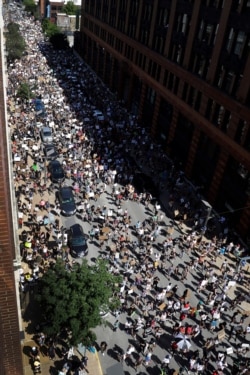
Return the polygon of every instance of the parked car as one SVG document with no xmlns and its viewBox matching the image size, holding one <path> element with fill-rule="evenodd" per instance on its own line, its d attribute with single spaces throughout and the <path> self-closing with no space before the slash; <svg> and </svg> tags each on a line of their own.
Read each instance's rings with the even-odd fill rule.
<svg viewBox="0 0 250 375">
<path fill-rule="evenodd" d="M 61 209 L 61 213 L 66 216 L 71 216 L 75 214 L 76 212 L 76 206 L 73 193 L 72 188 L 67 186 L 63 186 L 62 188 L 61 186 L 57 194 L 57 197 L 59 201 Z"/>
<path fill-rule="evenodd" d="M 58 153 L 56 147 L 53 143 L 49 144 L 45 144 L 43 148 L 45 157 L 48 161 L 49 160 L 56 159 L 58 157 Z"/>
<path fill-rule="evenodd" d="M 49 143 L 53 141 L 53 137 L 51 128 L 49 127 L 42 127 L 40 131 L 41 139 L 43 143 Z"/>
<path fill-rule="evenodd" d="M 70 252 L 73 258 L 74 257 L 82 257 L 88 254 L 88 247 L 86 237 L 80 224 L 75 224 L 70 227 L 69 232 L 68 239 L 68 243 L 70 248 Z"/>
<path fill-rule="evenodd" d="M 65 175 L 64 170 L 61 164 L 58 160 L 51 160 L 48 166 L 48 170 L 50 174 L 50 178 L 52 182 L 59 183 L 63 182 L 65 179 Z"/>
</svg>

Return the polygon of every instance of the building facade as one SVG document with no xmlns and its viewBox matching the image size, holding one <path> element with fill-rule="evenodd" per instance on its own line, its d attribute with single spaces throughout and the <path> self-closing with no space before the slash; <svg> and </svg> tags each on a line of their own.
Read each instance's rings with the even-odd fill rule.
<svg viewBox="0 0 250 375">
<path fill-rule="evenodd" d="M 195 184 L 202 187 L 202 192 L 213 206 L 228 219 L 231 224 L 236 226 L 240 233 L 250 237 L 250 68 L 250 0 L 84 0 L 82 6 L 81 30 L 77 37 L 75 43 L 76 50 L 97 73 L 105 83 L 125 101 L 126 105 L 151 131 L 152 136 L 162 144 L 168 155 L 179 163 L 186 174 Z"/>
<path fill-rule="evenodd" d="M 1 226 L 0 239 L 0 374 L 7 375 L 23 375 L 23 370 L 22 353 L 21 344 L 22 336 L 20 315 L 19 302 L 18 280 L 15 276 L 18 272 L 18 266 L 17 229 L 17 218 L 15 214 L 13 179 L 11 173 L 10 162 L 11 158 L 9 136 L 9 130 L 7 126 L 6 103 L 5 91 L 6 85 L 6 77 L 5 73 L 6 69 L 4 51 L 3 24 L 3 18 L 0 9 L 0 108 L 0 172 L 1 176 L 0 183 L 0 222 Z"/>
</svg>

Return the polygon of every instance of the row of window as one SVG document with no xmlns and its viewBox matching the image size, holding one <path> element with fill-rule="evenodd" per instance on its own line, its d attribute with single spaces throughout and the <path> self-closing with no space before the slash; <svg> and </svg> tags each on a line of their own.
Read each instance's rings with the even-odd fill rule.
<svg viewBox="0 0 250 375">
<path fill-rule="evenodd" d="M 139 67 L 158 82 L 162 81 L 164 86 L 175 94 L 181 95 L 181 98 L 196 111 L 200 111 L 202 99 L 202 93 L 197 90 L 186 83 L 181 82 L 181 87 L 179 77 L 167 71 L 163 72 L 161 66 L 154 61 L 147 57 L 141 51 L 136 51 L 133 47 L 97 25 L 85 18 L 87 27 L 120 53 Z M 236 95 L 242 79 L 242 74 L 233 72 L 235 71 L 223 64 L 219 64 L 214 84 L 220 89 L 233 97 L 237 96 Z M 209 99 L 207 106 L 206 117 L 210 121 L 223 132 L 227 133 L 229 129 L 231 119 L 231 115 L 229 111 L 224 109 L 221 105 Z M 203 55 L 198 51 L 197 53 L 194 52 L 191 56 L 189 67 L 189 71 L 205 80 L 206 78 L 211 61 L 210 58 Z M 171 59 L 177 63 L 182 64 L 184 53 L 184 48 L 180 45 L 173 44 L 169 52 Z M 213 40 L 217 32 L 216 28 L 210 27 L 211 25 L 203 23 L 203 33 L 199 34 L 197 39 L 201 39 L 203 35 L 207 36 L 208 40 Z M 246 44 L 245 37 L 242 32 L 238 32 L 235 37 L 234 52 L 236 47 L 238 51 L 244 49 Z M 244 137 L 249 133 L 245 130 L 247 125 L 243 125 L 243 130 L 238 130 L 242 128 L 240 125 L 235 134 L 235 140 L 239 143 L 246 146 Z M 241 42 L 241 48 L 239 45 Z"/>
<path fill-rule="evenodd" d="M 191 21 L 192 13 L 185 13 L 185 7 L 181 12 L 177 5 L 169 50 L 165 51 L 166 38 L 168 32 L 171 7 L 171 3 L 159 2 L 159 6 L 154 21 L 154 29 L 152 30 L 151 24 L 153 20 L 153 13 L 154 7 L 151 2 L 145 2 L 144 6 L 140 7 L 140 1 L 131 0 L 126 8 L 125 1 L 119 1 L 119 11 L 117 11 L 117 5 L 111 1 L 104 1 L 102 7 L 98 5 L 98 1 L 86 2 L 86 13 L 90 13 L 104 22 L 124 33 L 130 37 L 136 39 L 142 44 L 151 48 L 158 53 L 163 55 L 165 53 L 167 58 L 176 63 L 182 65 L 184 60 Z M 200 56 L 200 59 L 211 59 L 218 32 L 220 17 L 213 21 L 213 17 L 207 17 L 202 11 L 201 18 L 198 22 L 193 47 Z M 245 60 L 250 46 L 250 38 L 246 22 L 241 23 L 243 30 L 239 30 L 236 26 L 231 26 L 226 30 L 224 48 L 228 54 Z M 224 1 L 207 0 L 205 7 L 221 9 L 224 7 Z M 205 79 L 206 65 L 204 61 L 197 64 L 204 65 L 204 69 L 191 69 Z M 240 0 L 238 2 L 239 7 L 244 3 L 248 8 L 248 1 Z M 234 13 L 230 19 L 229 26 L 235 17 Z M 241 13 L 237 19 L 240 20 L 244 13 Z M 152 40 L 149 38 L 152 32 Z M 129 17 L 127 17 L 126 9 L 128 13 Z M 140 17 L 140 22 L 137 21 Z"/>
<path fill-rule="evenodd" d="M 237 91 L 240 85 L 242 78 L 242 72 L 234 72 L 234 70 L 227 67 L 223 64 L 219 65 L 214 84 L 215 85 L 224 92 L 228 93 L 231 97 L 236 97 Z M 88 28 L 120 53 L 123 53 L 124 43 L 112 34 L 85 18 L 85 24 Z M 202 79 L 206 79 L 211 60 L 199 52 L 193 53 L 190 60 L 189 71 L 197 75 Z M 125 43 L 124 53 L 126 58 L 132 61 L 142 69 L 145 70 L 146 62 L 146 57 L 138 51 L 134 55 L 134 49 Z M 181 65 L 184 57 L 184 48 L 180 45 L 173 44 L 170 49 L 169 54 L 171 60 Z M 160 68 L 156 66 L 158 64 L 149 61 L 149 74 L 158 81 L 160 76 Z M 237 64 L 237 71 L 239 67 L 239 64 Z"/>
</svg>

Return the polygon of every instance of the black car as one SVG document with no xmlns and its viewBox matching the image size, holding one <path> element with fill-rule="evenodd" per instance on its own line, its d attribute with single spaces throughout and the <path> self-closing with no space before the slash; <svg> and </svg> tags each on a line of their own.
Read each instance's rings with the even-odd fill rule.
<svg viewBox="0 0 250 375">
<path fill-rule="evenodd" d="M 61 213 L 66 216 L 71 216 L 75 214 L 76 212 L 76 206 L 73 193 L 72 188 L 67 186 L 63 186 L 62 188 L 61 186 L 57 194 L 61 209 Z"/>
<path fill-rule="evenodd" d="M 59 183 L 63 182 L 65 179 L 65 175 L 64 170 L 61 164 L 58 160 L 51 160 L 48 166 L 48 170 L 50 174 L 50 178 L 52 182 Z"/>
<path fill-rule="evenodd" d="M 55 145 L 51 143 L 52 144 L 45 144 L 43 149 L 44 151 L 45 158 L 48 160 L 52 160 L 57 158 L 58 157 L 58 153 Z"/>
<path fill-rule="evenodd" d="M 75 224 L 70 227 L 69 231 L 68 242 L 70 248 L 70 252 L 73 258 L 74 257 L 82 257 L 88 254 L 88 247 L 86 239 L 82 226 L 79 224 Z"/>
</svg>

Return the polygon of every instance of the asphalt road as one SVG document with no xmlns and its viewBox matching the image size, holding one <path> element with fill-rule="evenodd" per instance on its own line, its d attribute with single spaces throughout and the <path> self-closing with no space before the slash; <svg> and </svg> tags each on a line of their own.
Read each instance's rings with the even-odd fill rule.
<svg viewBox="0 0 250 375">
<path fill-rule="evenodd" d="M 110 313 L 105 319 L 106 323 L 95 329 L 97 336 L 97 345 L 106 340 L 108 347 L 106 355 L 99 355 L 104 374 L 108 373 L 108 369 L 117 363 L 117 357 L 116 350 L 121 350 L 126 351 L 129 344 L 133 344 L 138 349 L 138 337 L 142 337 L 142 330 L 138 331 L 138 335 L 135 339 L 124 331 L 124 326 L 126 319 L 126 314 L 119 315 L 120 326 L 115 333 L 112 329 L 112 325 L 117 318 Z M 168 320 L 165 324 L 164 328 L 164 332 L 154 350 L 151 363 L 146 367 L 143 365 L 137 373 L 156 375 L 160 374 L 160 365 L 163 359 L 169 351 L 173 337 L 172 332 L 173 322 Z M 205 298 L 204 294 L 197 294 L 197 287 L 199 283 L 201 275 L 201 270 L 199 269 L 190 272 L 185 284 L 173 277 L 169 281 L 158 269 L 155 274 L 160 278 L 159 288 L 164 288 L 170 281 L 174 285 L 178 285 L 178 296 L 180 296 L 187 287 L 191 292 L 189 300 L 191 306 L 196 307 L 201 298 Z M 134 226 L 138 220 L 142 222 L 144 219 L 148 219 L 153 213 L 153 206 L 151 205 L 147 208 L 143 205 L 136 202 L 128 201 L 123 201 L 122 206 L 123 210 L 127 209 L 132 220 L 130 231 L 132 239 L 137 239 L 134 235 Z M 217 338 L 217 330 L 212 334 L 209 330 L 205 329 L 200 336 L 191 340 L 191 347 L 188 355 L 197 349 L 201 352 L 204 341 L 210 337 Z M 91 201 L 91 204 L 102 206 L 106 206 L 116 211 L 117 207 L 114 200 L 111 195 L 112 186 L 108 186 L 106 192 L 99 198 L 97 202 Z M 77 222 L 83 225 L 84 230 L 87 235 L 93 224 L 82 221 L 81 216 L 79 213 L 69 218 L 61 217 L 62 225 L 66 228 Z M 158 237 L 154 245 L 154 252 L 159 254 L 159 248 L 157 244 L 162 243 L 166 236 L 168 227 L 173 223 L 163 212 L 164 216 L 161 225 L 161 233 Z M 100 255 L 100 249 L 98 241 L 88 241 L 89 251 L 87 258 L 89 262 L 94 262 L 96 258 Z M 177 370 L 182 366 L 188 364 L 188 358 L 186 354 L 177 354 L 171 359 L 170 368 Z M 180 252 L 177 248 L 177 256 L 173 261 L 173 267 L 179 265 L 181 269 L 190 262 L 193 254 L 184 254 L 183 258 L 178 257 Z M 239 341 L 234 340 L 228 343 L 228 336 L 222 343 L 218 343 L 216 352 L 221 351 L 225 353 L 227 347 L 232 346 L 234 350 L 239 346 Z M 132 361 L 123 362 L 123 368 L 126 375 L 135 373 L 132 363 L 136 358 L 132 354 Z M 227 361 L 230 366 L 224 370 L 224 373 L 231 373 L 232 358 L 236 356 L 233 352 L 233 356 L 229 356 Z M 223 320 L 230 322 L 233 312 L 229 310 L 223 316 Z M 216 359 L 216 354 L 213 351 L 209 364 L 211 371 Z M 140 163 L 144 163 L 143 170 L 147 172 L 147 158 L 140 157 Z M 126 286 L 129 287 L 134 281 L 134 276 L 132 273 Z M 172 236 L 174 238 L 180 234 L 178 227 L 176 227 Z M 163 199 L 167 199 L 167 191 L 163 191 L 161 195 Z M 184 323 L 189 323 L 193 325 L 194 321 L 187 318 Z M 141 291 L 139 287 L 133 291 L 140 295 Z M 50 198 L 50 203 L 54 204 L 54 194 Z M 135 320 L 142 312 L 138 312 L 132 319 Z M 65 184 L 72 185 L 72 180 L 68 180 Z M 220 263 L 213 266 L 218 270 Z M 167 261 L 167 268 L 171 265 L 170 261 Z M 79 205 L 81 200 L 77 198 L 77 202 Z M 111 245 L 111 240 L 108 241 L 107 245 Z M 175 321 L 180 317 L 177 314 Z M 159 177 L 155 175 L 155 180 Z M 153 310 L 150 314 L 154 315 Z M 153 336 L 147 336 L 148 339 Z M 222 262 L 223 258 L 218 261 Z"/>
<path fill-rule="evenodd" d="M 110 313 L 104 318 L 105 321 L 103 325 L 95 329 L 97 336 L 97 342 L 100 346 L 101 341 L 106 341 L 108 345 L 107 353 L 103 357 L 99 352 L 100 361 L 105 375 L 109 369 L 118 362 L 117 351 L 121 350 L 126 351 L 129 344 L 133 344 L 135 348 L 139 348 L 139 342 L 138 338 L 142 337 L 143 330 L 138 331 L 138 335 L 135 339 L 124 331 L 127 314 L 123 313 L 118 316 L 120 326 L 115 333 L 113 330 L 113 325 L 117 317 Z M 142 366 L 138 371 L 139 374 L 150 374 L 155 375 L 160 374 L 160 365 L 163 359 L 169 352 L 172 340 L 174 341 L 172 328 L 175 322 L 167 319 L 164 329 L 164 333 L 154 350 L 151 363 L 146 367 Z M 191 271 L 185 284 L 172 277 L 170 281 L 159 271 L 154 274 L 160 277 L 159 287 L 163 288 L 171 281 L 173 285 L 178 285 L 178 295 L 181 296 L 187 287 L 191 292 L 189 301 L 191 306 L 196 307 L 199 301 L 206 295 L 197 293 L 197 288 L 199 283 L 198 272 Z M 191 346 L 189 353 L 185 354 L 177 354 L 171 359 L 170 368 L 177 370 L 184 365 L 188 365 L 188 356 L 198 349 L 202 358 L 202 347 L 206 338 L 216 338 L 218 329 L 213 333 L 206 329 L 202 332 L 202 336 L 190 340 Z M 155 206 L 151 205 L 147 208 L 142 204 L 131 201 L 124 201 L 122 205 L 123 210 L 127 209 L 132 221 L 130 228 L 131 238 L 136 240 L 133 229 L 134 226 L 138 220 L 142 221 L 149 218 L 153 213 Z M 116 212 L 117 208 L 115 201 L 111 196 L 112 187 L 108 185 L 107 190 L 97 202 L 91 201 L 91 205 L 106 206 Z M 63 225 L 68 228 L 77 221 L 83 226 L 85 233 L 88 233 L 93 225 L 81 220 L 77 213 L 74 217 L 66 218 L 62 217 Z M 100 248 L 97 241 L 93 241 L 88 240 L 89 251 L 87 258 L 90 263 L 94 261 L 100 254 Z M 162 243 L 166 237 L 168 227 L 172 224 L 172 220 L 168 218 L 163 210 L 164 219 L 161 223 L 161 234 L 157 239 L 157 243 Z M 185 253 L 182 259 L 177 256 L 173 263 L 174 267 L 179 265 L 181 269 L 183 265 L 189 264 L 191 257 Z M 125 374 L 134 374 L 135 370 L 132 365 L 136 358 L 136 354 L 133 359 L 122 363 Z M 222 342 L 217 344 L 217 351 L 225 352 L 227 347 L 231 347 L 232 342 L 228 342 L 226 337 Z M 172 237 L 175 238 L 179 236 L 180 231 L 176 225 Z M 229 368 L 223 371 L 229 371 L 233 359 L 232 355 L 227 357 Z M 231 318 L 232 312 L 229 311 L 223 318 L 228 322 Z M 192 325 L 198 322 L 188 318 L 184 322 Z M 142 315 L 138 309 L 138 313 L 133 316 L 133 321 Z M 233 341 L 235 348 L 240 343 L 237 341 Z M 211 356 L 211 365 L 215 361 L 215 357 Z M 223 259 L 220 259 L 218 264 L 215 268 L 220 266 Z M 159 253 L 156 243 L 155 248 L 155 253 Z M 134 275 L 131 275 L 130 279 L 133 284 Z M 106 245 L 111 245 L 113 241 L 109 240 Z M 140 295 L 141 291 L 137 289 L 134 291 Z M 147 337 L 148 342 L 153 335 Z M 171 265 L 169 260 L 166 265 Z M 177 254 L 181 252 L 177 249 Z M 69 185 L 72 182 L 68 181 Z"/>
</svg>

